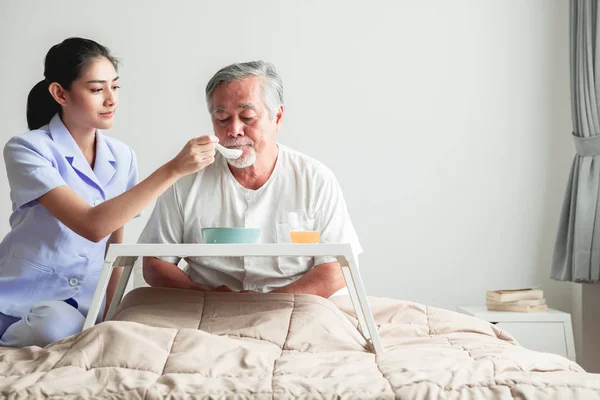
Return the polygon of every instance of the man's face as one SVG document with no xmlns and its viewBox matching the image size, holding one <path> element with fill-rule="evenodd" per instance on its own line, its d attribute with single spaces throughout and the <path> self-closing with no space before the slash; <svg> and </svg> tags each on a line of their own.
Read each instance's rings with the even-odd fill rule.
<svg viewBox="0 0 600 400">
<path fill-rule="evenodd" d="M 275 145 L 275 135 L 280 126 L 283 113 L 283 106 L 279 107 L 273 119 L 271 117 L 262 97 L 262 87 L 260 79 L 256 77 L 247 77 L 242 79 L 221 84 L 212 94 L 212 104 L 211 115 L 214 131 L 221 145 L 230 148 L 241 149 L 243 152 L 241 157 L 235 160 L 227 160 L 231 165 L 238 168 L 245 168 L 254 164 L 268 148 Z"/>
</svg>

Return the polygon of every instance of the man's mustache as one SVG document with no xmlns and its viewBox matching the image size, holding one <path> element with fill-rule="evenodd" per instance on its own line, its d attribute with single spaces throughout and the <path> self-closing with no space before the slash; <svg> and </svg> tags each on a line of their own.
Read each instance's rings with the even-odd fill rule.
<svg viewBox="0 0 600 400">
<path fill-rule="evenodd" d="M 244 140 L 232 139 L 234 140 L 230 140 L 224 141 L 219 143 L 225 147 L 239 147 L 247 145 L 254 147 L 254 142 L 251 140 Z"/>
</svg>

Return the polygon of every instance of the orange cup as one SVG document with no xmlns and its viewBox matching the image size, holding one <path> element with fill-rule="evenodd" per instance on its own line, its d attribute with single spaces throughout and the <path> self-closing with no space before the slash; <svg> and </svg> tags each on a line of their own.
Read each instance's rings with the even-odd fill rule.
<svg viewBox="0 0 600 400">
<path fill-rule="evenodd" d="M 290 230 L 290 238 L 292 243 L 320 243 L 320 232 L 316 231 L 296 231 Z"/>
</svg>

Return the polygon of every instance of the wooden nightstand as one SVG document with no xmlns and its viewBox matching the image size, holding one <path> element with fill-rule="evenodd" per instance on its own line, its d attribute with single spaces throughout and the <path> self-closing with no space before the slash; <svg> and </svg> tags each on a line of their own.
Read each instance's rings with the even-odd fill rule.
<svg viewBox="0 0 600 400">
<path fill-rule="evenodd" d="M 576 361 L 573 333 L 570 314 L 549 308 L 547 312 L 522 313 L 514 312 L 508 312 L 488 311 L 485 306 L 460 306 L 458 311 L 492 323 L 509 333 L 524 347 L 532 350 L 560 355 Z"/>
</svg>

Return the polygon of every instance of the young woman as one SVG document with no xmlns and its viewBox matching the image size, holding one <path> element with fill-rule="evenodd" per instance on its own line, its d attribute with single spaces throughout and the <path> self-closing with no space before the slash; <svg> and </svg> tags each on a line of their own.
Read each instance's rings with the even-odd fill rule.
<svg viewBox="0 0 600 400">
<path fill-rule="evenodd" d="M 4 154 L 13 209 L 10 219 L 11 230 L 0 243 L 0 346 L 18 347 L 32 345 L 42 346 L 80 331 L 92 299 L 102 265 L 106 246 L 111 243 L 121 243 L 123 236 L 123 225 L 137 215 L 180 177 L 199 170 L 214 162 L 214 136 L 204 136 L 190 140 L 178 155 L 138 184 L 135 153 L 125 144 L 103 135 L 100 130 L 111 128 L 118 103 L 118 89 L 117 62 L 107 48 L 91 40 L 79 38 L 69 38 L 51 48 L 45 58 L 45 78 L 30 91 L 27 106 L 27 119 L 30 131 L 9 140 L 4 149 Z M 106 297 L 110 301 L 121 273 L 114 271 Z"/>
</svg>

